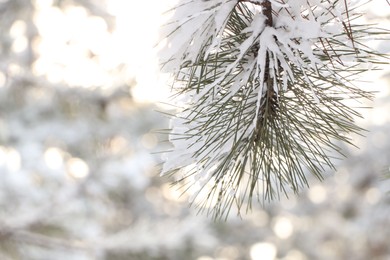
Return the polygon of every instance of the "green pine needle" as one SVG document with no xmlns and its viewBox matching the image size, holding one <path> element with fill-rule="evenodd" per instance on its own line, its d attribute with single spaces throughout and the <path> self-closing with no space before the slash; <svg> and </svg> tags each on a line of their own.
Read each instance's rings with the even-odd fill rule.
<svg viewBox="0 0 390 260">
<path fill-rule="evenodd" d="M 371 26 L 351 24 L 360 14 L 355 15 L 347 8 L 344 14 L 343 31 L 331 37 L 320 37 L 311 40 L 311 50 L 318 62 L 314 62 L 305 51 L 289 46 L 296 53 L 278 55 L 268 49 L 265 64 L 266 72 L 259 71 L 258 59 L 261 50 L 256 37 L 244 54 L 239 49 L 252 34 L 246 30 L 256 15 L 256 6 L 241 1 L 233 9 L 224 28 L 220 43 L 215 50 L 207 53 L 213 41 L 212 37 L 202 47 L 196 60 L 183 63 L 176 77 L 175 91 L 179 95 L 189 96 L 188 106 L 181 111 L 173 121 L 179 123 L 187 130 L 171 134 L 171 142 L 188 144 L 183 151 L 192 155 L 188 162 L 175 162 L 165 173 L 174 176 L 176 184 L 182 185 L 183 190 L 191 190 L 195 184 L 199 186 L 193 193 L 192 200 L 199 209 L 215 218 L 227 217 L 234 205 L 238 212 L 250 210 L 254 201 L 265 202 L 280 198 L 280 194 L 287 196 L 292 192 L 296 193 L 310 185 L 306 176 L 310 174 L 323 181 L 327 169 L 335 170 L 334 157 L 341 158 L 345 156 L 338 143 L 352 144 L 351 133 L 359 134 L 363 129 L 355 124 L 354 119 L 361 116 L 350 104 L 359 105 L 362 99 L 373 99 L 373 92 L 363 90 L 353 84 L 360 75 L 368 70 L 359 64 L 370 62 L 375 68 L 383 63 L 384 56 L 367 47 L 364 42 L 367 36 L 384 36 L 388 32 L 381 30 L 373 30 Z M 334 5 L 316 15 L 330 17 L 328 21 L 323 21 L 324 25 L 335 22 L 329 15 L 340 1 L 332 1 Z M 284 8 L 275 8 L 274 15 L 286 15 Z M 288 48 L 275 36 L 275 44 L 282 48 Z M 305 43 L 301 38 L 294 39 L 297 45 Z M 315 6 L 307 14 L 318 12 Z M 264 73 L 264 83 L 259 78 L 259 74 Z M 291 60 L 292 54 L 297 60 Z"/>
</svg>

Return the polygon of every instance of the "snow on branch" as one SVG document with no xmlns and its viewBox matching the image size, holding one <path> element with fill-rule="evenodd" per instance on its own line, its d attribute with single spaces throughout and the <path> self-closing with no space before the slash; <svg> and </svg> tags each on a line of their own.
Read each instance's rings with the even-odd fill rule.
<svg viewBox="0 0 390 260">
<path fill-rule="evenodd" d="M 360 90 L 353 85 L 354 78 L 366 70 L 358 66 L 363 62 L 381 63 L 376 59 L 381 56 L 365 46 L 364 40 L 370 33 L 367 26 L 353 25 L 352 21 L 360 16 L 353 6 L 345 1 L 309 0 L 236 1 L 224 0 L 220 1 L 179 1 L 170 22 L 162 29 L 166 45 L 160 56 L 162 68 L 175 74 L 174 91 L 186 105 L 171 121 L 170 140 L 174 147 L 168 154 L 163 170 L 163 174 L 171 174 L 194 195 L 195 202 L 202 210 L 206 209 L 216 217 L 224 216 L 234 203 L 239 212 L 245 201 L 250 209 L 252 199 L 269 200 L 278 197 L 280 193 L 297 192 L 308 184 L 306 176 L 309 172 L 321 180 L 326 167 L 334 168 L 331 158 L 336 154 L 343 155 L 335 140 L 351 143 L 347 133 L 361 131 L 354 123 L 354 117 L 360 115 L 343 101 L 371 97 L 372 93 Z"/>
</svg>

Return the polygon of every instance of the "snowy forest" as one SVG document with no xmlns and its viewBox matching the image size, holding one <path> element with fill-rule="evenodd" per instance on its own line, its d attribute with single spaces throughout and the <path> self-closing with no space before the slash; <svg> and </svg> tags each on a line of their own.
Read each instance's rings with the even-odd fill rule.
<svg viewBox="0 0 390 260">
<path fill-rule="evenodd" d="M 370 259 L 386 260 L 390 257 L 390 124 L 390 66 L 383 63 L 378 71 L 372 63 L 363 64 L 367 70 L 356 84 L 362 89 L 374 92 L 373 99 L 360 104 L 362 117 L 355 117 L 356 125 L 366 130 L 350 134 L 351 144 L 337 143 L 345 157 L 333 161 L 334 167 L 323 172 L 323 180 L 307 175 L 309 187 L 257 203 L 239 213 L 233 209 L 225 220 L 213 219 L 208 213 L 212 203 L 199 208 L 191 204 L 191 191 L 187 186 L 172 185 L 172 176 L 160 174 L 174 163 L 164 165 L 165 151 L 172 149 L 167 132 L 176 104 L 171 103 L 170 75 L 162 71 L 157 43 L 161 42 L 161 28 L 178 13 L 166 11 L 182 2 L 193 2 L 196 7 L 231 1 L 197 0 L 193 1 L 157 0 L 143 1 L 127 0 L 0 0 L 0 259 L 53 260 L 150 260 L 214 260 L 249 259 L 253 260 Z M 358 21 L 390 30 L 390 4 L 385 0 L 371 0 L 358 8 L 363 14 Z M 389 39 L 374 34 L 368 45 L 379 53 L 390 54 Z M 288 1 L 272 0 L 273 5 L 283 9 Z M 173 156 L 172 162 L 182 158 Z M 286 66 L 283 75 L 289 75 Z M 200 11 L 193 8 L 187 11 Z"/>
</svg>

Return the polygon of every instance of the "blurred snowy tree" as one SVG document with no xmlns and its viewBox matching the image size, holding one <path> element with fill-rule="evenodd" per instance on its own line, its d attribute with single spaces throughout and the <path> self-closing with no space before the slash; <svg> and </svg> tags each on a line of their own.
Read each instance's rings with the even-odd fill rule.
<svg viewBox="0 0 390 260">
<path fill-rule="evenodd" d="M 310 174 L 321 180 L 327 168 L 335 169 L 333 158 L 344 155 L 339 143 L 351 143 L 350 133 L 359 133 L 362 129 L 353 122 L 361 115 L 352 107 L 361 106 L 362 99 L 372 99 L 374 92 L 364 90 L 354 85 L 362 73 L 378 68 L 384 56 L 368 47 L 366 40 L 387 33 L 368 24 L 360 24 L 359 2 L 342 0 L 236 0 L 202 1 L 182 0 L 171 10 L 173 14 L 162 33 L 166 41 L 160 55 L 162 68 L 175 75 L 174 92 L 182 107 L 171 121 L 170 140 L 174 147 L 167 155 L 162 174 L 175 175 L 175 181 L 193 194 L 192 200 L 201 210 L 205 210 L 215 218 L 227 216 L 233 205 L 238 211 L 251 209 L 254 199 L 262 202 L 278 198 L 281 192 L 288 196 L 290 191 L 297 193 L 304 187 L 309 186 L 306 175 Z"/>
<path fill-rule="evenodd" d="M 173 259 L 172 254 L 185 254 L 187 249 L 183 241 L 191 241 L 195 233 L 182 227 L 177 233 L 167 236 L 168 231 L 176 227 L 197 223 L 199 227 L 205 225 L 189 218 L 180 224 L 170 221 L 169 216 L 182 214 L 181 210 L 157 188 L 162 183 L 154 177 L 156 158 L 149 153 L 157 143 L 158 136 L 148 131 L 154 128 L 161 128 L 164 122 L 149 104 L 137 103 L 130 92 L 136 83 L 133 72 L 129 72 L 130 63 L 128 55 L 115 38 L 123 39 L 113 19 L 114 8 L 107 8 L 110 1 L 0 0 L 0 194 L 0 259 L 151 259 L 152 254 L 166 255 L 166 259 Z M 208 240 L 208 232 L 204 232 L 200 241 Z"/>
</svg>

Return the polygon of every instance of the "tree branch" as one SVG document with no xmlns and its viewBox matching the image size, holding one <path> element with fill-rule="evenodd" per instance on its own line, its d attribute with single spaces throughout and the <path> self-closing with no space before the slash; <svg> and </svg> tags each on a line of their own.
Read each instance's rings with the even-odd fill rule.
<svg viewBox="0 0 390 260">
<path fill-rule="evenodd" d="M 272 13 L 272 5 L 270 1 L 266 0 L 266 1 L 261 2 L 260 6 L 261 5 L 263 9 L 262 11 L 263 13 L 267 18 L 266 23 L 265 21 L 266 26 L 268 26 L 272 27 L 273 22 Z"/>
<path fill-rule="evenodd" d="M 278 106 L 278 99 L 272 85 L 272 79 L 270 78 L 269 67 L 269 61 L 270 59 L 267 51 L 265 59 L 265 65 L 264 80 L 263 84 L 267 85 L 267 90 L 264 97 L 264 101 L 263 101 L 259 108 L 258 115 L 256 130 L 256 136 L 255 140 L 261 141 L 261 130 L 262 126 L 266 123 L 266 119 L 267 115 L 270 115 L 275 113 Z M 261 1 L 256 1 L 250 0 L 248 1 L 244 0 L 243 2 L 249 2 L 258 5 L 262 7 L 262 12 L 266 18 L 265 25 L 269 27 L 273 27 L 272 6 L 271 1 L 267 0 Z"/>
<path fill-rule="evenodd" d="M 266 26 L 272 26 L 273 22 L 272 15 L 272 6 L 271 1 L 267 0 L 239 0 L 239 2 L 248 2 L 257 5 L 261 5 L 263 9 L 262 11 L 263 13 L 267 18 L 266 22 Z"/>
</svg>

